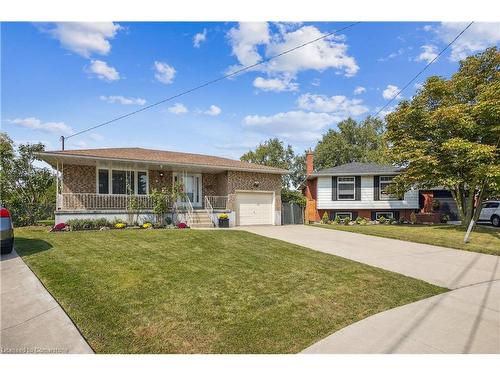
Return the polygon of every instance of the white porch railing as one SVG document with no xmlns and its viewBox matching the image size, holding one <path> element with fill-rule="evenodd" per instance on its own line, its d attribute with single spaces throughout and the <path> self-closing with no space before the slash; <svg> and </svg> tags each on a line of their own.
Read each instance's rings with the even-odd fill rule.
<svg viewBox="0 0 500 375">
<path fill-rule="evenodd" d="M 188 196 L 186 194 L 182 199 L 174 204 L 174 209 L 177 215 L 179 215 L 179 210 L 180 210 L 184 211 L 186 223 L 189 227 L 193 223 L 194 209 L 190 200 Z"/>
<path fill-rule="evenodd" d="M 136 195 L 114 194 L 78 193 L 63 193 L 57 195 L 56 202 L 57 210 L 75 210 L 79 211 L 94 210 L 153 210 L 154 203 L 151 195 Z M 227 209 L 227 196 L 204 196 L 204 208 L 213 211 L 219 209 Z M 194 209 L 192 204 L 188 197 L 173 205 L 169 204 L 170 208 L 178 210 L 186 211 L 192 218 Z"/>
<path fill-rule="evenodd" d="M 57 209 L 74 210 L 126 210 L 133 209 L 134 205 L 136 210 L 153 210 L 153 198 L 149 195 L 132 195 L 110 194 L 75 193 L 64 193 L 62 194 L 58 194 L 57 201 Z"/>
<path fill-rule="evenodd" d="M 204 205 L 205 203 L 205 209 L 207 213 L 207 214 L 212 221 L 215 226 L 218 227 L 218 222 L 219 221 L 215 220 L 213 213 L 213 207 L 211 203 L 210 196 L 205 196 L 205 200 Z"/>
<path fill-rule="evenodd" d="M 205 204 L 209 203 L 213 210 L 214 209 L 227 209 L 227 196 L 206 196 L 205 199 Z"/>
</svg>

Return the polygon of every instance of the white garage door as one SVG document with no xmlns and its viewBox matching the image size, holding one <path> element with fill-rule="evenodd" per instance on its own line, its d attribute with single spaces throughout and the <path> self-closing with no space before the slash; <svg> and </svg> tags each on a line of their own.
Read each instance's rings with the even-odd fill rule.
<svg viewBox="0 0 500 375">
<path fill-rule="evenodd" d="M 273 193 L 244 193 L 237 193 L 237 225 L 258 225 L 273 224 Z"/>
</svg>

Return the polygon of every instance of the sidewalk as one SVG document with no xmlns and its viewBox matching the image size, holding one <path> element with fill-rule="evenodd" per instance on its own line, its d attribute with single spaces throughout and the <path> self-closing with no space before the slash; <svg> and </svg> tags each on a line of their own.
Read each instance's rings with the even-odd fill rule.
<svg viewBox="0 0 500 375">
<path fill-rule="evenodd" d="M 75 326 L 63 310 L 18 255 L 13 251 L 12 253 L 1 257 L 0 268 L 1 282 L 0 286 L 1 294 L 1 328 L 0 345 L 2 353 L 93 353 L 93 351 L 81 335 Z"/>
</svg>

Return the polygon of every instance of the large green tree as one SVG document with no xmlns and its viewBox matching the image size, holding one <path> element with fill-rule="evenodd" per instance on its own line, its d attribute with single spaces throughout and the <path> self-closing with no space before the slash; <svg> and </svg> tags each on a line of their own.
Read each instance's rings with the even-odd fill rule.
<svg viewBox="0 0 500 375">
<path fill-rule="evenodd" d="M 249 151 L 240 157 L 241 160 L 253 163 L 284 169 L 291 170 L 294 164 L 295 155 L 291 145 L 285 145 L 283 141 L 281 141 L 277 138 L 273 138 L 262 143 L 253 151 Z M 292 184 L 292 176 L 288 174 L 283 176 L 282 187 L 288 189 Z"/>
<path fill-rule="evenodd" d="M 383 121 L 377 118 L 369 117 L 359 123 L 351 117 L 338 123 L 338 129 L 329 129 L 323 136 L 316 146 L 314 154 L 315 166 L 316 170 L 333 167 L 350 162 L 370 162 L 383 163 L 387 162 L 386 149 L 387 151 L 387 143 L 384 136 L 385 128 Z"/>
<path fill-rule="evenodd" d="M 9 208 L 15 225 L 34 225 L 38 220 L 52 217 L 55 207 L 56 193 L 54 176 L 48 168 L 39 168 L 34 165 L 36 158 L 36 153 L 44 150 L 44 145 L 40 143 L 36 144 L 20 144 L 16 152 L 12 141 L 6 133 L 0 133 L 0 149 L 1 153 L 0 162 L 2 168 L 0 176 L 1 199 L 2 203 Z"/>
<path fill-rule="evenodd" d="M 473 218 L 477 219 L 481 202 L 485 197 L 499 195 L 500 183 L 499 145 L 500 133 L 500 54 L 496 48 L 490 48 L 479 54 L 467 58 L 460 62 L 459 69 L 450 79 L 435 76 L 428 78 L 424 85 L 411 100 L 401 102 L 393 113 L 387 116 L 388 128 L 387 136 L 392 146 L 390 155 L 393 161 L 407 169 L 398 177 L 396 187 L 402 190 L 414 185 L 425 188 L 442 186 L 450 190 L 456 203 L 463 224 L 468 225 Z"/>
</svg>

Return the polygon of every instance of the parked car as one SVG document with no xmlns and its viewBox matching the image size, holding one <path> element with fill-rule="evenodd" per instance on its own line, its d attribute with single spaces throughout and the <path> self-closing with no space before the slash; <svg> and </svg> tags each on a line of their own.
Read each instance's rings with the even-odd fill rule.
<svg viewBox="0 0 500 375">
<path fill-rule="evenodd" d="M 487 201 L 482 204 L 482 207 L 478 221 L 486 221 L 491 222 L 492 225 L 496 227 L 500 227 L 500 201 Z"/>
<path fill-rule="evenodd" d="M 0 236 L 1 250 L 1 254 L 7 254 L 12 252 L 14 240 L 14 235 L 13 226 L 10 213 L 5 207 L 0 207 Z"/>
</svg>

